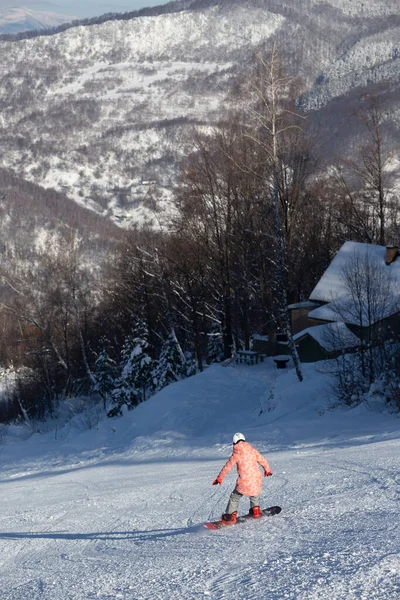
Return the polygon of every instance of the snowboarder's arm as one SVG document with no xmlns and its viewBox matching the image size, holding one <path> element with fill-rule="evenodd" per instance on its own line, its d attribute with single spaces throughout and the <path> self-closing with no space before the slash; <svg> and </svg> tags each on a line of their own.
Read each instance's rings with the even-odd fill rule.
<svg viewBox="0 0 400 600">
<path fill-rule="evenodd" d="M 236 463 L 238 458 L 234 455 L 232 455 L 220 472 L 217 479 L 222 483 L 222 482 L 224 478 L 231 470 Z"/>
<path fill-rule="evenodd" d="M 269 476 L 272 475 L 272 472 L 269 465 L 267 460 L 257 451 L 257 462 L 263 467 L 265 476 Z"/>
</svg>

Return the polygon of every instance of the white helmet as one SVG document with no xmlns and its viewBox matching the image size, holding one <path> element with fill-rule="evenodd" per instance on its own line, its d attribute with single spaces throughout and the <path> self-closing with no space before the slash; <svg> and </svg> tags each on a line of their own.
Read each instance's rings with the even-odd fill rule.
<svg viewBox="0 0 400 600">
<path fill-rule="evenodd" d="M 245 437 L 242 433 L 238 432 L 233 435 L 233 444 L 235 444 L 239 442 L 240 441 L 245 441 Z"/>
</svg>

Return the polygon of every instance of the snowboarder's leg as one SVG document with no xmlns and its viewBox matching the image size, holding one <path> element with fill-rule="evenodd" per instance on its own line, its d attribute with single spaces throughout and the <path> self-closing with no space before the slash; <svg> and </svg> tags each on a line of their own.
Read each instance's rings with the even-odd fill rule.
<svg viewBox="0 0 400 600">
<path fill-rule="evenodd" d="M 256 496 L 250 496 L 249 498 L 250 502 L 250 506 L 251 508 L 256 506 L 260 506 L 260 494 Z"/>
<path fill-rule="evenodd" d="M 251 496 L 249 497 L 250 501 L 250 507 L 249 514 L 254 517 L 260 517 L 261 515 L 260 502 L 260 495 L 256 496 Z"/>
<path fill-rule="evenodd" d="M 231 514 L 238 511 L 239 504 L 242 497 L 242 493 L 241 495 L 236 489 L 234 489 L 230 496 L 230 497 L 226 510 L 226 514 Z"/>
<path fill-rule="evenodd" d="M 242 496 L 235 488 L 231 494 L 226 510 L 226 511 L 222 516 L 222 521 L 234 523 L 236 522 L 237 515 L 239 503 Z"/>
</svg>

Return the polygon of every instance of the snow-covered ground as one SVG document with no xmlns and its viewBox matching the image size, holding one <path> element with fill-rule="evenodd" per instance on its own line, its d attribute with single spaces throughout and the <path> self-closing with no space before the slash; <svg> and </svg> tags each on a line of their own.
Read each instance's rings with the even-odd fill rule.
<svg viewBox="0 0 400 600">
<path fill-rule="evenodd" d="M 340 600 L 393 600 L 400 597 L 399 457 L 400 453 L 400 420 L 371 399 L 368 406 L 327 410 L 333 398 L 323 363 L 305 366 L 305 381 L 299 384 L 293 371 L 276 370 L 271 359 L 258 366 L 213 366 L 202 374 L 169 387 L 121 419 L 102 420 L 91 429 L 86 428 L 97 421 L 83 417 L 56 431 L 35 434 L 25 441 L 18 439 L 15 428 L 2 429 L 0 452 L 0 587 L 2 600 L 93 600 L 221 599 L 228 600 Z M 240 430 L 268 459 L 275 476 L 264 480 L 262 505 L 282 505 L 281 515 L 210 533 L 198 524 L 223 512 L 236 477 L 232 472 L 219 488 L 210 485 L 231 452 L 231 435 Z M 248 501 L 243 499 L 241 511 L 248 511 Z"/>
</svg>

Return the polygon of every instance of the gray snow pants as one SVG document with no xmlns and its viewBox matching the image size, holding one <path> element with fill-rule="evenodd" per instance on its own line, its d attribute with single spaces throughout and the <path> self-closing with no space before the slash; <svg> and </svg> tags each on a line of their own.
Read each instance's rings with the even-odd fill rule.
<svg viewBox="0 0 400 600">
<path fill-rule="evenodd" d="M 239 504 L 243 494 L 239 493 L 235 488 L 230 496 L 230 498 L 226 510 L 226 514 L 231 514 L 234 512 L 238 511 Z M 259 506 L 260 499 L 260 495 L 256 496 L 250 496 L 249 498 L 251 507 Z"/>
</svg>

